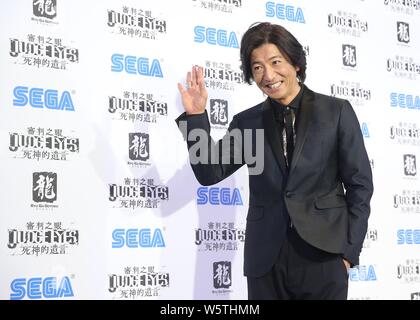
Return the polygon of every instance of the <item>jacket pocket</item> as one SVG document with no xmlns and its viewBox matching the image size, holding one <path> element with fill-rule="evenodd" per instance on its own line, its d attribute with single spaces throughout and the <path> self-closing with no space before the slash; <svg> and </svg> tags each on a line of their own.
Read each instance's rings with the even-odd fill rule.
<svg viewBox="0 0 420 320">
<path fill-rule="evenodd" d="M 335 208 L 346 207 L 347 205 L 346 201 L 344 197 L 345 196 L 337 195 L 333 195 L 331 196 L 323 197 L 315 199 L 315 207 L 318 209 L 326 209 Z"/>
<path fill-rule="evenodd" d="M 247 221 L 255 221 L 260 220 L 263 218 L 264 214 L 264 207 L 262 206 L 252 206 L 250 205 L 248 210 Z"/>
</svg>

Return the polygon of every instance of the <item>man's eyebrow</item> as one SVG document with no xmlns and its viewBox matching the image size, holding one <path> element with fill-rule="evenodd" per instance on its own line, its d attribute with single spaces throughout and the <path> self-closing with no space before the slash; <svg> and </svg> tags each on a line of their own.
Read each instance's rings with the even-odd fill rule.
<svg viewBox="0 0 420 320">
<path fill-rule="evenodd" d="M 283 57 L 279 55 L 276 55 L 271 57 L 267 60 L 272 60 L 276 58 L 284 59 L 283 58 Z M 260 61 L 256 60 L 255 60 L 251 62 L 251 65 L 258 63 L 260 63 Z"/>
</svg>

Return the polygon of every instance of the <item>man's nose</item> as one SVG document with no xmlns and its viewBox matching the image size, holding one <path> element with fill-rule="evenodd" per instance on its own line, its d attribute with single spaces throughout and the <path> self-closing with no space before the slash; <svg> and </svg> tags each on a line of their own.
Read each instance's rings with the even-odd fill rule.
<svg viewBox="0 0 420 320">
<path fill-rule="evenodd" d="M 274 69 L 270 66 L 269 66 L 265 68 L 263 76 L 263 80 L 267 82 L 269 82 L 273 80 L 275 75 Z"/>
</svg>

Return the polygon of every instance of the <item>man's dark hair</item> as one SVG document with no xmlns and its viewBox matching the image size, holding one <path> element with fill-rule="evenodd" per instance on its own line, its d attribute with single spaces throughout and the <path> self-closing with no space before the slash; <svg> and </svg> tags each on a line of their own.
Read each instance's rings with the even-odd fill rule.
<svg viewBox="0 0 420 320">
<path fill-rule="evenodd" d="M 306 77 L 306 56 L 302 46 L 294 36 L 287 30 L 283 27 L 279 25 L 266 22 L 252 24 L 242 37 L 240 50 L 241 68 L 243 72 L 245 80 L 249 85 L 253 79 L 251 65 L 251 54 L 253 50 L 264 44 L 275 44 L 279 50 L 289 63 L 295 67 L 299 67 L 297 74 L 298 79 L 303 83 Z"/>
</svg>

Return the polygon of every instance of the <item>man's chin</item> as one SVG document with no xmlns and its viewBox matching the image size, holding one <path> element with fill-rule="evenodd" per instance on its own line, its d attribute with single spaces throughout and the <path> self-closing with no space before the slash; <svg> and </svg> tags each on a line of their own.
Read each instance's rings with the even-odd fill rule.
<svg viewBox="0 0 420 320">
<path fill-rule="evenodd" d="M 282 99 L 282 95 L 277 93 L 271 93 L 265 92 L 267 96 L 274 100 L 279 101 Z"/>
</svg>

